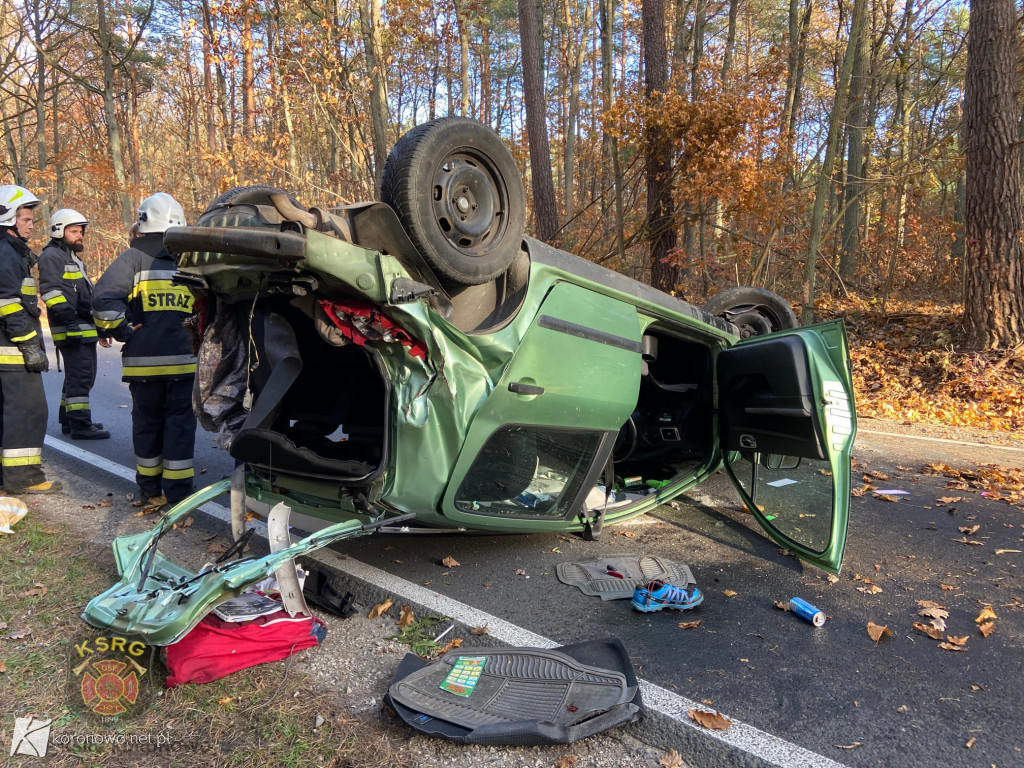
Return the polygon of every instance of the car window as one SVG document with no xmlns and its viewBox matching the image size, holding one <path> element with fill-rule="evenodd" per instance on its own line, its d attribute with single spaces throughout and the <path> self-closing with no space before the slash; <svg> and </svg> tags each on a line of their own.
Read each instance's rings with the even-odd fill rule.
<svg viewBox="0 0 1024 768">
<path fill-rule="evenodd" d="M 605 432 L 550 428 L 524 425 L 507 425 L 496 431 L 487 441 L 475 459 L 456 495 L 455 504 L 460 511 L 499 516 L 559 518 L 567 514 L 569 506 L 578 495 L 594 460 Z"/>
<path fill-rule="evenodd" d="M 816 459 L 755 454 L 757 462 L 742 458 L 730 463 L 745 492 L 751 496 L 759 511 L 779 533 L 817 555 L 829 547 L 832 531 L 833 478 L 829 463 Z"/>
</svg>

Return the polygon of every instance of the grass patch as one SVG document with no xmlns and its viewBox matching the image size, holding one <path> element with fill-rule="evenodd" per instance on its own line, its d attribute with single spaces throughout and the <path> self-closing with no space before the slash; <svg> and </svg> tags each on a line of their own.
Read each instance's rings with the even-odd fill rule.
<svg viewBox="0 0 1024 768">
<path fill-rule="evenodd" d="M 108 546 L 82 542 L 79 536 L 65 527 L 29 516 L 15 527 L 15 535 L 0 538 L 0 557 L 9 564 L 0 587 L 0 695 L 0 747 L 9 766 L 33 759 L 19 756 L 7 758 L 16 717 L 33 715 L 54 720 L 46 765 L 60 767 L 98 764 L 111 767 L 145 765 L 223 768 L 325 766 L 340 768 L 399 768 L 410 763 L 393 748 L 385 726 L 375 719 L 357 720 L 349 718 L 331 690 L 322 690 L 290 660 L 253 667 L 206 685 L 186 685 L 167 691 L 159 690 L 152 704 L 134 716 L 105 721 L 81 717 L 71 711 L 65 692 L 71 639 L 91 631 L 79 617 L 86 602 L 109 586 L 117 576 Z M 150 744 L 116 744 L 117 737 L 148 740 Z M 54 738 L 70 739 L 71 743 L 55 743 Z"/>
</svg>

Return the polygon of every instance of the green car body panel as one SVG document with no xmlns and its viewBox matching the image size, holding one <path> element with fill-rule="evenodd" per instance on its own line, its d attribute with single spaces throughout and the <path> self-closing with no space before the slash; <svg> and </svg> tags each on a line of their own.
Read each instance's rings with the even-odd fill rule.
<svg viewBox="0 0 1024 768">
<path fill-rule="evenodd" d="M 96 627 L 111 627 L 161 645 L 177 640 L 218 602 L 234 595 L 292 558 L 410 512 L 422 526 L 493 533 L 581 532 L 598 524 L 614 524 L 657 508 L 708 477 L 726 462 L 743 499 L 767 533 L 805 561 L 838 573 L 845 544 L 850 487 L 850 456 L 856 425 L 847 341 L 840 321 L 740 341 L 734 326 L 629 278 L 527 238 L 521 247 L 529 279 L 497 308 L 495 321 L 480 328 L 461 328 L 432 290 L 396 299 L 398 285 L 426 287 L 422 269 L 407 256 L 410 245 L 391 209 L 376 203 L 372 212 L 389 226 L 393 253 L 379 246 L 380 236 L 362 244 L 289 222 L 286 238 L 302 257 L 274 258 L 274 244 L 246 253 L 181 249 L 180 275 L 220 303 L 253 306 L 270 295 L 268 285 L 314 285 L 315 296 L 368 301 L 424 348 L 420 356 L 401 343 L 369 341 L 363 346 L 387 396 L 387 416 L 379 465 L 364 478 L 265 468 L 245 473 L 245 495 L 254 502 L 288 505 L 293 511 L 324 521 L 328 528 L 266 558 L 248 558 L 197 576 L 157 556 L 146 569 L 144 554 L 154 550 L 168 520 L 153 532 L 117 540 L 114 546 L 122 581 L 88 604 L 83 617 Z M 733 350 L 751 350 L 783 336 L 801 373 L 810 409 L 795 420 L 813 445 L 806 453 L 826 462 L 831 478 L 829 525 L 803 544 L 797 527 L 784 528 L 741 481 L 733 464 L 744 451 L 721 443 L 722 393 L 728 389 L 717 371 Z M 660 457 L 661 479 L 647 492 L 615 505 L 594 495 L 617 450 L 628 455 L 623 466 L 641 467 L 645 450 Z M 251 213 L 206 221 L 208 230 L 285 231 Z M 223 483 L 206 489 L 171 510 L 170 521 L 227 490 Z M 324 382 L 323 398 L 345 398 L 344 382 Z M 686 462 L 666 458 L 675 439 L 689 445 Z M 669 368 L 668 381 L 653 387 L 647 373 L 659 365 Z M 648 338 L 656 336 L 665 351 L 660 362 L 647 353 Z M 671 441 L 662 446 L 643 445 L 642 429 Z M 775 452 L 768 429 L 753 458 Z M 672 415 L 676 393 L 689 409 L 683 422 Z M 656 392 L 645 422 L 634 419 L 650 392 Z M 694 374 L 683 364 L 692 356 Z M 183 582 L 190 596 L 181 603 Z M 315 333 L 311 325 L 294 333 Z"/>
</svg>

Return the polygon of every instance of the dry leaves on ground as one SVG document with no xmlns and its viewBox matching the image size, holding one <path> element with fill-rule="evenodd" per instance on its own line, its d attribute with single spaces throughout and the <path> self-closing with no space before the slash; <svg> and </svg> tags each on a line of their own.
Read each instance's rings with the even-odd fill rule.
<svg viewBox="0 0 1024 768">
<path fill-rule="evenodd" d="M 887 626 L 881 626 L 876 624 L 872 621 L 869 621 L 867 625 L 867 632 L 870 638 L 877 644 L 885 637 L 891 637 L 892 633 Z"/>
<path fill-rule="evenodd" d="M 681 756 L 675 749 L 671 749 L 658 760 L 658 765 L 662 768 L 686 768 L 686 765 Z"/>
<path fill-rule="evenodd" d="M 391 599 L 387 599 L 383 602 L 372 607 L 368 614 L 368 618 L 372 619 L 380 616 L 387 612 L 394 604 Z"/>
<path fill-rule="evenodd" d="M 485 626 L 480 626 L 478 627 L 472 627 L 470 630 L 470 634 L 477 636 L 485 636 L 489 634 L 489 629 Z"/>
<path fill-rule="evenodd" d="M 711 730 L 726 730 L 732 725 L 732 721 L 727 717 L 717 712 L 711 712 L 703 710 L 691 709 L 688 714 L 690 718 L 702 726 Z"/>
<path fill-rule="evenodd" d="M 403 605 L 401 611 L 397 624 L 399 629 L 403 629 L 413 624 L 415 620 L 413 610 L 407 605 Z"/>
<path fill-rule="evenodd" d="M 446 556 L 441 562 L 444 567 L 450 568 L 459 567 L 460 563 L 450 556 Z"/>
<path fill-rule="evenodd" d="M 723 594 L 727 597 L 733 597 L 737 595 L 738 593 L 732 590 L 723 590 Z"/>
<path fill-rule="evenodd" d="M 576 765 L 579 757 L 572 755 L 566 755 L 557 759 L 553 764 L 552 768 L 571 768 Z"/>
<path fill-rule="evenodd" d="M 943 635 L 943 631 L 932 625 L 926 625 L 920 622 L 913 622 L 913 628 L 925 634 L 932 639 L 937 640 L 942 640 Z"/>
<path fill-rule="evenodd" d="M 691 629 L 699 627 L 701 623 L 701 620 L 694 620 L 696 621 L 682 622 L 677 623 L 680 629 Z"/>
</svg>

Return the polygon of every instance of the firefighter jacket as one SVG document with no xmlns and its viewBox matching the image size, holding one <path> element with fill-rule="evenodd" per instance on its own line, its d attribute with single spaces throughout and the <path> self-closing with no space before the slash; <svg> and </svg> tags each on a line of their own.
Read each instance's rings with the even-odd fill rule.
<svg viewBox="0 0 1024 768">
<path fill-rule="evenodd" d="M 194 298 L 188 288 L 171 283 L 177 264 L 163 246 L 162 233 L 152 233 L 135 238 L 128 249 L 117 258 L 96 282 L 92 299 L 92 311 L 100 337 L 108 336 L 125 343 L 122 352 L 122 380 L 131 382 L 159 379 L 182 379 L 195 376 L 197 358 L 193 353 L 189 334 L 182 322 L 193 314 Z"/>
<path fill-rule="evenodd" d="M 35 258 L 26 241 L 19 237 L 9 228 L 0 228 L 0 370 L 25 370 L 24 358 L 19 346 L 27 342 L 42 345 L 39 321 L 41 312 L 38 306 L 36 282 L 31 273 Z"/>
<path fill-rule="evenodd" d="M 81 341 L 95 343 L 97 339 L 97 332 L 93 320 L 91 309 L 93 286 L 87 275 L 84 264 L 62 239 L 52 239 L 40 255 L 38 263 L 39 287 L 42 300 L 46 306 L 51 335 L 56 347 L 64 346 L 71 337 L 78 337 Z"/>
</svg>

